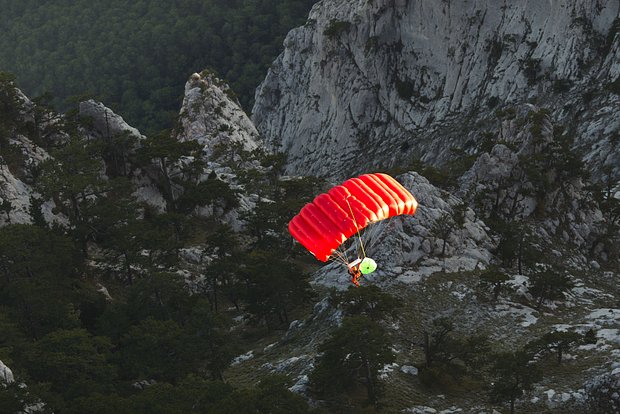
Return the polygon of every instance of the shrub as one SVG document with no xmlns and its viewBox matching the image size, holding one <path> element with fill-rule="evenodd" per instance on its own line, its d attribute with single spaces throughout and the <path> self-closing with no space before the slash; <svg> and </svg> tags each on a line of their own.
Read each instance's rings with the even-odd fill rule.
<svg viewBox="0 0 620 414">
<path fill-rule="evenodd" d="M 414 82 L 408 79 L 402 80 L 397 78 L 395 84 L 396 89 L 399 96 L 401 98 L 404 100 L 410 100 L 414 95 L 414 89 L 415 87 Z"/>
<path fill-rule="evenodd" d="M 333 39 L 339 36 L 343 33 L 349 30 L 351 23 L 346 21 L 340 21 L 332 19 L 329 24 L 324 31 L 324 35 L 331 39 Z"/>
</svg>

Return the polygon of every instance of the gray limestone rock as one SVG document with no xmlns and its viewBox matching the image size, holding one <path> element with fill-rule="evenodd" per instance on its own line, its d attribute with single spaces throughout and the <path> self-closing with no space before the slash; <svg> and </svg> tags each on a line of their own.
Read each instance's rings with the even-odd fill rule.
<svg viewBox="0 0 620 414">
<path fill-rule="evenodd" d="M 14 382 L 14 377 L 12 372 L 10 368 L 8 368 L 1 360 L 0 363 L 0 383 L 7 384 Z"/>
<path fill-rule="evenodd" d="M 99 137 L 110 138 L 123 133 L 127 132 L 139 138 L 143 138 L 142 134 L 135 128 L 127 124 L 121 116 L 115 113 L 110 109 L 106 107 L 103 103 L 91 100 L 80 102 L 79 107 L 79 114 L 82 119 L 91 119 L 93 130 Z"/>
<path fill-rule="evenodd" d="M 553 108 L 552 118 L 567 124 L 579 138 L 576 146 L 587 151 L 586 158 L 593 165 L 612 165 L 620 176 L 619 117 L 615 116 L 620 99 L 611 84 L 620 77 L 618 22 L 619 0 L 507 1 L 433 1 L 401 0 L 351 1 L 324 0 L 314 5 L 305 26 L 291 30 L 284 43 L 285 49 L 272 66 L 265 80 L 257 90 L 252 118 L 270 149 L 288 152 L 288 173 L 317 175 L 337 178 L 394 166 L 416 157 L 428 162 L 439 163 L 449 158 L 451 147 L 468 148 L 477 146 L 484 121 L 494 117 L 498 107 L 534 102 L 539 106 Z"/>
<path fill-rule="evenodd" d="M 180 114 L 182 127 L 178 136 L 179 141 L 195 141 L 202 145 L 204 158 L 209 161 L 236 163 L 240 160 L 239 156 L 241 151 L 250 152 L 257 149 L 261 145 L 258 132 L 253 124 L 240 106 L 229 86 L 220 79 L 206 70 L 200 74 L 196 73 L 191 76 L 185 87 L 185 94 Z"/>
</svg>

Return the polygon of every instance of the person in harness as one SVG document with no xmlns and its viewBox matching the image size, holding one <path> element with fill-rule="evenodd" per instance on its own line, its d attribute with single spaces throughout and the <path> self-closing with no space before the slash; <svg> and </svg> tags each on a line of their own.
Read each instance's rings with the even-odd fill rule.
<svg viewBox="0 0 620 414">
<path fill-rule="evenodd" d="M 372 259 L 368 257 L 364 257 L 363 259 L 359 258 L 355 260 L 347 265 L 349 274 L 351 275 L 351 281 L 356 287 L 360 287 L 359 279 L 364 275 L 369 274 L 375 271 L 377 267 L 376 262 Z"/>
</svg>

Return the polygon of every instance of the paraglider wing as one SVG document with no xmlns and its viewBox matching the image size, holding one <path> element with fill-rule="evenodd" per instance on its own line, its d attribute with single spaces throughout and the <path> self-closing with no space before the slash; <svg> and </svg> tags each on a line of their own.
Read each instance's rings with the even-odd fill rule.
<svg viewBox="0 0 620 414">
<path fill-rule="evenodd" d="M 289 223 L 289 233 L 319 260 L 327 261 L 336 249 L 347 239 L 371 223 L 391 217 L 404 214 L 411 215 L 415 213 L 418 204 L 413 195 L 391 176 L 381 173 L 375 173 L 349 179 L 342 184 L 334 187 L 326 193 L 318 195 L 314 200 L 303 207 L 299 213 Z"/>
</svg>

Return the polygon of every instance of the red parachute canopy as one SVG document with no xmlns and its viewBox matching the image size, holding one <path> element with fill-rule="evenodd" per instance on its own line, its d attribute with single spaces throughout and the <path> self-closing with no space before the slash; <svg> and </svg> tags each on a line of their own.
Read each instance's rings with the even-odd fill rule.
<svg viewBox="0 0 620 414">
<path fill-rule="evenodd" d="M 413 195 L 391 176 L 381 173 L 375 173 L 349 179 L 342 184 L 334 187 L 327 192 L 319 195 L 310 203 L 304 206 L 299 213 L 289 223 L 289 233 L 319 260 L 327 261 L 336 249 L 347 239 L 371 223 L 391 217 L 404 214 L 414 215 L 418 205 Z"/>
</svg>

